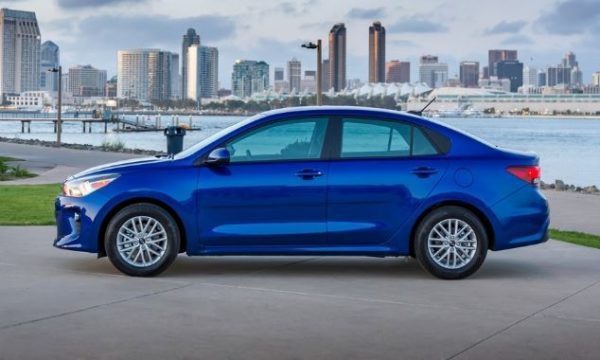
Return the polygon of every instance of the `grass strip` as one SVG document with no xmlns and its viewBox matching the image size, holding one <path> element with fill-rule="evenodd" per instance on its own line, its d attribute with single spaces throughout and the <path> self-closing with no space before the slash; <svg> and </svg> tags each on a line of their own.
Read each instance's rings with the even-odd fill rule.
<svg viewBox="0 0 600 360">
<path fill-rule="evenodd" d="M 54 211 L 54 200 L 60 191 L 60 184 L 46 184 L 44 185 L 0 185 L 0 225 L 50 225 L 55 224 Z"/>
</svg>

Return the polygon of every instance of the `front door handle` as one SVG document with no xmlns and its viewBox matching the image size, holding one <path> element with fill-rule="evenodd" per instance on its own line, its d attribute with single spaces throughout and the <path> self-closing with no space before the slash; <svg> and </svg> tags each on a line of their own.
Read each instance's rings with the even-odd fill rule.
<svg viewBox="0 0 600 360">
<path fill-rule="evenodd" d="M 425 166 L 421 166 L 415 168 L 411 170 L 411 173 L 421 178 L 425 178 L 437 173 L 438 171 L 437 169 L 430 167 Z"/>
<path fill-rule="evenodd" d="M 299 171 L 295 173 L 295 175 L 302 178 L 306 180 L 309 180 L 323 175 L 322 171 L 311 169 L 304 169 Z"/>
</svg>

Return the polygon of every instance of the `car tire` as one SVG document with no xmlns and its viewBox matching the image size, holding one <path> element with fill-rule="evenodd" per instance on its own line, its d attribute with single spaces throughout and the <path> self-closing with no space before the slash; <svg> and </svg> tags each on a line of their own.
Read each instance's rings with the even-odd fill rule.
<svg viewBox="0 0 600 360">
<path fill-rule="evenodd" d="M 173 217 L 162 207 L 149 203 L 139 203 L 127 206 L 119 211 L 111 218 L 105 233 L 104 242 L 107 255 L 113 265 L 119 270 L 127 275 L 147 277 L 160 274 L 170 266 L 178 254 L 180 246 L 180 232 L 177 224 Z"/>
<path fill-rule="evenodd" d="M 465 208 L 457 206 L 445 206 L 434 210 L 421 221 L 415 233 L 414 244 L 415 254 L 419 263 L 427 272 L 441 279 L 460 279 L 470 276 L 478 270 L 484 261 L 488 250 L 488 237 L 485 227 L 480 219 L 471 211 Z"/>
</svg>

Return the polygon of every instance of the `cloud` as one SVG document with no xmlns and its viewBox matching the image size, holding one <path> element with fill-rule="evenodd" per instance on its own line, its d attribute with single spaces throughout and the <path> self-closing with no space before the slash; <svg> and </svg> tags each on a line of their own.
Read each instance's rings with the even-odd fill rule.
<svg viewBox="0 0 600 360">
<path fill-rule="evenodd" d="M 381 7 L 377 8 L 368 9 L 360 8 L 352 8 L 347 14 L 348 18 L 369 19 L 373 19 L 380 18 L 384 16 L 384 9 Z"/>
<path fill-rule="evenodd" d="M 518 20 L 516 21 L 502 21 L 498 23 L 494 26 L 492 28 L 486 29 L 484 33 L 487 35 L 501 34 L 508 33 L 517 33 L 528 23 L 525 21 Z"/>
<path fill-rule="evenodd" d="M 534 43 L 532 39 L 527 36 L 523 35 L 514 35 L 509 37 L 502 41 L 501 45 L 525 45 L 532 44 Z"/>
<path fill-rule="evenodd" d="M 412 33 L 431 33 L 444 32 L 448 30 L 447 26 L 422 18 L 409 17 L 404 17 L 394 24 L 388 27 L 389 31 L 397 32 Z"/>
<path fill-rule="evenodd" d="M 550 34 L 563 35 L 570 35 L 586 33 L 588 31 L 600 30 L 598 24 L 600 21 L 600 3 L 596 0 L 568 0 L 559 3 L 552 9 L 543 13 L 535 22 L 536 27 L 541 30 Z"/>
<path fill-rule="evenodd" d="M 404 47 L 420 47 L 418 44 L 413 41 L 404 39 L 387 39 L 387 42 L 392 45 Z"/>
<path fill-rule="evenodd" d="M 66 9 L 70 9 L 93 8 L 100 7 L 108 5 L 115 5 L 127 3 L 130 4 L 143 3 L 148 1 L 146 0 L 58 0 L 58 4 L 61 8 Z"/>
</svg>

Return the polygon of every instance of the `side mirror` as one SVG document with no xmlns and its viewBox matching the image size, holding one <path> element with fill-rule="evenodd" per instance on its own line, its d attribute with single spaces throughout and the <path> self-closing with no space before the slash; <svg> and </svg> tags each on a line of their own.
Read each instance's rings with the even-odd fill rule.
<svg viewBox="0 0 600 360">
<path fill-rule="evenodd" d="M 224 148 L 218 148 L 211 151 L 208 156 L 205 160 L 204 163 L 210 166 L 219 166 L 229 164 L 230 160 L 230 153 L 228 149 Z"/>
</svg>

